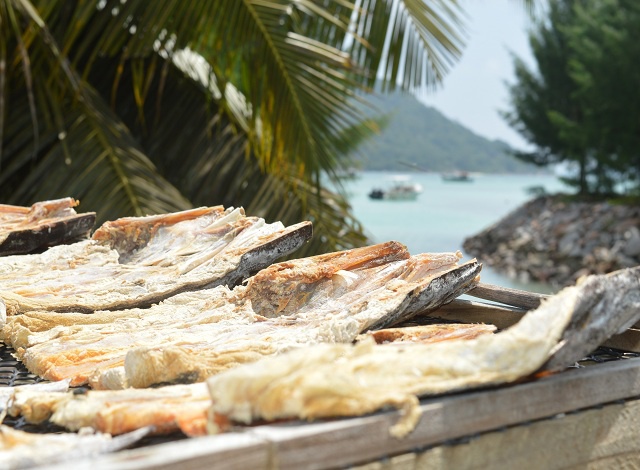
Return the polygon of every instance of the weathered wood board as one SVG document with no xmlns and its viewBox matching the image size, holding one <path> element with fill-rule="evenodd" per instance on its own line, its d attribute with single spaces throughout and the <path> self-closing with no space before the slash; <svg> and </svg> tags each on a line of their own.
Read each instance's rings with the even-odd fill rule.
<svg viewBox="0 0 640 470">
<path fill-rule="evenodd" d="M 640 468 L 640 399 L 627 402 L 607 405 L 603 407 L 566 415 L 562 414 L 548 419 L 483 434 L 456 444 L 438 446 L 424 452 L 408 453 L 354 467 L 354 470 L 413 470 L 443 468 L 462 470 L 484 468 L 543 469 L 586 468 L 593 469 Z"/>
<path fill-rule="evenodd" d="M 543 294 L 533 293 L 531 292 L 483 283 L 479 283 L 476 287 L 468 292 L 468 295 L 487 300 L 525 309 L 533 309 L 538 307 L 541 301 L 550 296 Z"/>
<path fill-rule="evenodd" d="M 431 313 L 428 313 L 429 316 L 449 321 L 458 321 L 468 323 L 480 323 L 493 324 L 499 329 L 507 328 L 517 323 L 526 312 L 526 310 L 518 308 L 506 306 L 496 305 L 475 301 L 457 299 L 452 302 Z M 612 336 L 602 344 L 604 346 L 632 352 L 640 353 L 640 330 L 635 326 L 627 330 L 624 333 Z"/>
</svg>

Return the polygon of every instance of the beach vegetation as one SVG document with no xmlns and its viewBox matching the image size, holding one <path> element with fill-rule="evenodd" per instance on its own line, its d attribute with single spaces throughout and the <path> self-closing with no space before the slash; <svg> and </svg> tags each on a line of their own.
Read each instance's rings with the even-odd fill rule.
<svg viewBox="0 0 640 470">
<path fill-rule="evenodd" d="M 99 222 L 116 218 L 181 210 L 200 205 L 244 206 L 246 213 L 289 224 L 312 219 L 316 236 L 303 253 L 331 251 L 364 244 L 367 240 L 340 189 L 340 175 L 354 163 L 348 158 L 355 146 L 379 129 L 379 121 L 353 106 L 353 99 L 364 102 L 376 83 L 384 90 L 429 88 L 440 82 L 462 51 L 464 34 L 460 8 L 456 0 L 271 0 L 197 0 L 186 2 L 175 0 L 0 0 L 0 201 L 27 206 L 36 201 L 68 196 L 80 199 L 82 211 L 97 211 Z"/>
<path fill-rule="evenodd" d="M 561 163 L 569 172 L 563 179 L 583 197 L 609 198 L 618 195 L 638 196 L 640 189 L 640 63 L 636 58 L 640 56 L 640 3 L 633 0 L 561 0 L 549 3 L 547 15 L 539 20 L 530 33 L 530 40 L 536 67 L 529 67 L 522 59 L 514 58 L 516 81 L 510 87 L 510 109 L 503 113 L 506 120 L 532 145 L 533 149 L 514 153 L 522 160 L 542 167 Z"/>
</svg>

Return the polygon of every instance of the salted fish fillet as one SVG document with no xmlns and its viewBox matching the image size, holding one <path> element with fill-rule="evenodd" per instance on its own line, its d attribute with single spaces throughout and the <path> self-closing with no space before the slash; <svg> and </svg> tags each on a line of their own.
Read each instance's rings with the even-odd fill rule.
<svg viewBox="0 0 640 470">
<path fill-rule="evenodd" d="M 343 344 L 323 344 L 295 350 L 283 355 L 233 369 L 212 377 L 207 381 L 213 401 L 209 426 L 211 432 L 217 432 L 230 422 L 249 423 L 256 419 L 313 418 L 361 415 L 389 406 L 404 410 L 402 418 L 391 430 L 392 434 L 399 437 L 406 435 L 414 428 L 420 416 L 418 397 L 511 382 L 535 372 L 572 340 L 566 333 L 571 331 L 573 319 L 583 318 L 591 304 L 584 299 L 592 296 L 594 283 L 607 286 L 607 294 L 597 300 L 626 313 L 635 312 L 636 321 L 640 313 L 639 290 L 640 267 L 620 274 L 605 276 L 591 276 L 549 298 L 537 309 L 529 312 L 515 325 L 499 333 L 465 341 L 457 340 L 434 344 L 376 345 L 373 340 L 361 342 L 354 346 Z M 569 355 L 565 350 L 562 355 L 564 367 L 581 358 L 584 351 L 579 346 Z M 632 320 L 613 312 L 608 315 L 616 321 L 615 331 Z"/>
<path fill-rule="evenodd" d="M 576 311 L 564 333 L 559 347 L 554 351 L 553 355 L 544 366 L 545 370 L 559 370 L 587 355 L 613 335 L 623 333 L 640 320 L 640 267 L 616 271 L 604 276 L 590 276 L 580 280 L 580 286 L 589 294 L 581 296 L 576 307 Z"/>
<path fill-rule="evenodd" d="M 88 383 L 95 389 L 115 389 L 130 386 L 142 388 L 157 384 L 198 382 L 229 368 L 314 343 L 352 342 L 357 335 L 375 326 L 401 320 L 421 305 L 425 309 L 434 309 L 476 285 L 480 265 L 473 260 L 458 266 L 459 253 L 424 254 L 411 257 L 401 243 L 388 243 L 272 265 L 248 280 L 247 285 L 229 289 L 225 286 L 194 292 L 182 293 L 147 309 L 133 309 L 114 312 L 97 312 L 92 315 L 30 312 L 9 319 L 2 332 L 5 342 L 11 345 L 30 371 L 50 380 L 71 379 L 72 385 Z M 424 290 L 434 290 L 429 296 L 424 295 Z"/>
<path fill-rule="evenodd" d="M 90 390 L 80 394 L 76 391 L 62 392 L 51 392 L 31 390 L 16 390 L 8 410 L 9 415 L 16 417 L 23 416 L 27 422 L 37 424 L 48 421 L 72 431 L 88 428 L 112 435 L 119 435 L 147 428 L 152 434 L 166 434 L 179 431 L 191 436 L 206 434 L 207 411 L 211 403 L 205 382 L 196 384 L 178 385 L 147 389 L 131 389 L 112 391 L 100 391 Z"/>
<path fill-rule="evenodd" d="M 228 369 L 272 355 L 318 343 L 351 343 L 361 332 L 398 323 L 420 311 L 429 312 L 452 300 L 476 285 L 481 267 L 474 259 L 457 267 L 458 253 L 432 255 L 424 254 L 366 269 L 338 270 L 331 276 L 311 284 L 303 283 L 274 294 L 268 306 L 259 306 L 256 313 L 255 298 L 266 299 L 250 280 L 244 299 L 251 298 L 252 312 L 262 317 L 260 321 L 214 340 L 196 341 L 186 340 L 159 347 L 145 346 L 129 351 L 125 357 L 124 372 L 126 385 L 136 387 L 146 387 L 158 382 L 164 383 L 200 381 Z M 262 279 L 269 289 L 277 289 L 279 282 L 272 282 L 268 276 Z M 102 389 L 101 378 L 94 376 L 91 385 Z"/>
<path fill-rule="evenodd" d="M 79 214 L 73 209 L 79 202 L 72 198 L 61 199 L 38 202 L 29 207 L 0 204 L 0 252 L 2 256 L 27 253 L 53 245 L 70 242 L 82 238 L 88 238 L 90 231 L 95 223 L 96 214 L 92 212 Z"/>
<path fill-rule="evenodd" d="M 0 423 L 3 421 L 11 404 L 13 403 L 16 393 L 20 393 L 24 391 L 28 393 L 55 392 L 65 392 L 69 390 L 69 380 L 61 380 L 63 381 L 51 382 L 47 382 L 9 387 L 0 387 Z"/>
<path fill-rule="evenodd" d="M 402 345 L 408 343 L 433 343 L 455 339 L 473 339 L 485 334 L 489 334 L 494 333 L 497 329 L 495 325 L 483 324 L 444 323 L 446 324 L 436 324 L 390 328 L 372 331 L 360 335 L 355 339 L 358 341 L 367 341 L 370 337 L 378 344 L 386 344 L 393 343 L 397 345 Z"/>
<path fill-rule="evenodd" d="M 204 435 L 207 431 L 208 412 L 211 406 L 211 400 L 207 384 L 203 382 L 184 385 L 171 385 L 159 388 L 114 390 L 91 390 L 80 393 L 76 391 L 67 391 L 68 381 L 64 381 L 30 386 L 17 387 L 12 391 L 8 409 L 9 414 L 14 417 L 21 416 L 28 422 L 37 424 L 48 421 L 73 431 L 88 427 L 104 433 L 115 435 L 131 432 L 142 427 L 151 427 L 156 434 L 180 431 L 190 436 Z M 431 325 L 427 328 L 411 328 L 412 336 L 420 341 L 429 341 L 429 337 L 436 341 L 451 340 L 455 336 L 455 327 L 447 328 L 447 335 L 436 327 L 446 325 Z M 461 325 L 461 337 L 468 338 L 490 333 L 496 328 L 489 325 Z M 391 342 L 408 340 L 393 333 L 394 329 L 390 329 Z"/>
<path fill-rule="evenodd" d="M 132 445 L 144 437 L 149 433 L 150 428 L 142 428 L 130 433 L 113 438 L 110 434 L 97 433 L 87 429 L 78 433 L 52 434 L 36 434 L 20 431 L 4 425 L 0 425 L 0 469 L 21 469 L 67 461 L 72 462 L 79 459 L 120 450 Z"/>
<path fill-rule="evenodd" d="M 224 208 L 218 206 L 155 216 L 121 219 L 103 224 L 93 235 L 92 239 L 65 246 L 58 246 L 36 255 L 16 255 L 0 259 L 0 297 L 4 302 L 2 317 L 32 310 L 92 312 L 98 310 L 113 310 L 136 307 L 145 307 L 183 291 L 236 283 L 268 265 L 278 258 L 292 252 L 311 237 L 311 223 L 305 222 L 285 228 L 281 223 L 266 224 L 263 219 L 245 216 L 242 208 Z"/>
</svg>

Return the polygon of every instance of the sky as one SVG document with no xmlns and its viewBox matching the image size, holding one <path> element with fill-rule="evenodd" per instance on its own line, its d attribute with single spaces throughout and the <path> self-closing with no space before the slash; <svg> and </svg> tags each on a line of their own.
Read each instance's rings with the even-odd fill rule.
<svg viewBox="0 0 640 470">
<path fill-rule="evenodd" d="M 424 103 L 436 108 L 449 118 L 456 121 L 478 134 L 491 139 L 500 139 L 519 149 L 527 148 L 526 141 L 516 132 L 510 128 L 498 114 L 498 110 L 506 110 L 508 106 L 508 89 L 504 81 L 514 83 L 512 52 L 533 67 L 534 62 L 529 46 L 527 32 L 532 23 L 519 0 L 462 0 L 461 5 L 468 18 L 466 22 L 467 40 L 462 56 L 445 77 L 443 83 L 437 90 L 428 92 L 417 97 Z"/>
</svg>

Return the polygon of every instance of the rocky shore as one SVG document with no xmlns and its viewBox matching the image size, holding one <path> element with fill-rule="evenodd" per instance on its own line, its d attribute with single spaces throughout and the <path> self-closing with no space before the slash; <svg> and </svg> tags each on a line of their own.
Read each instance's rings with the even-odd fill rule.
<svg viewBox="0 0 640 470">
<path fill-rule="evenodd" d="M 465 240 L 464 248 L 467 253 L 497 270 L 525 282 L 533 280 L 549 283 L 557 287 L 571 284 L 582 275 L 593 273 L 604 273 L 623 268 L 640 265 L 640 206 L 613 205 L 605 202 L 597 203 L 567 202 L 560 196 L 542 196 L 523 205 L 489 228 Z"/>
</svg>

